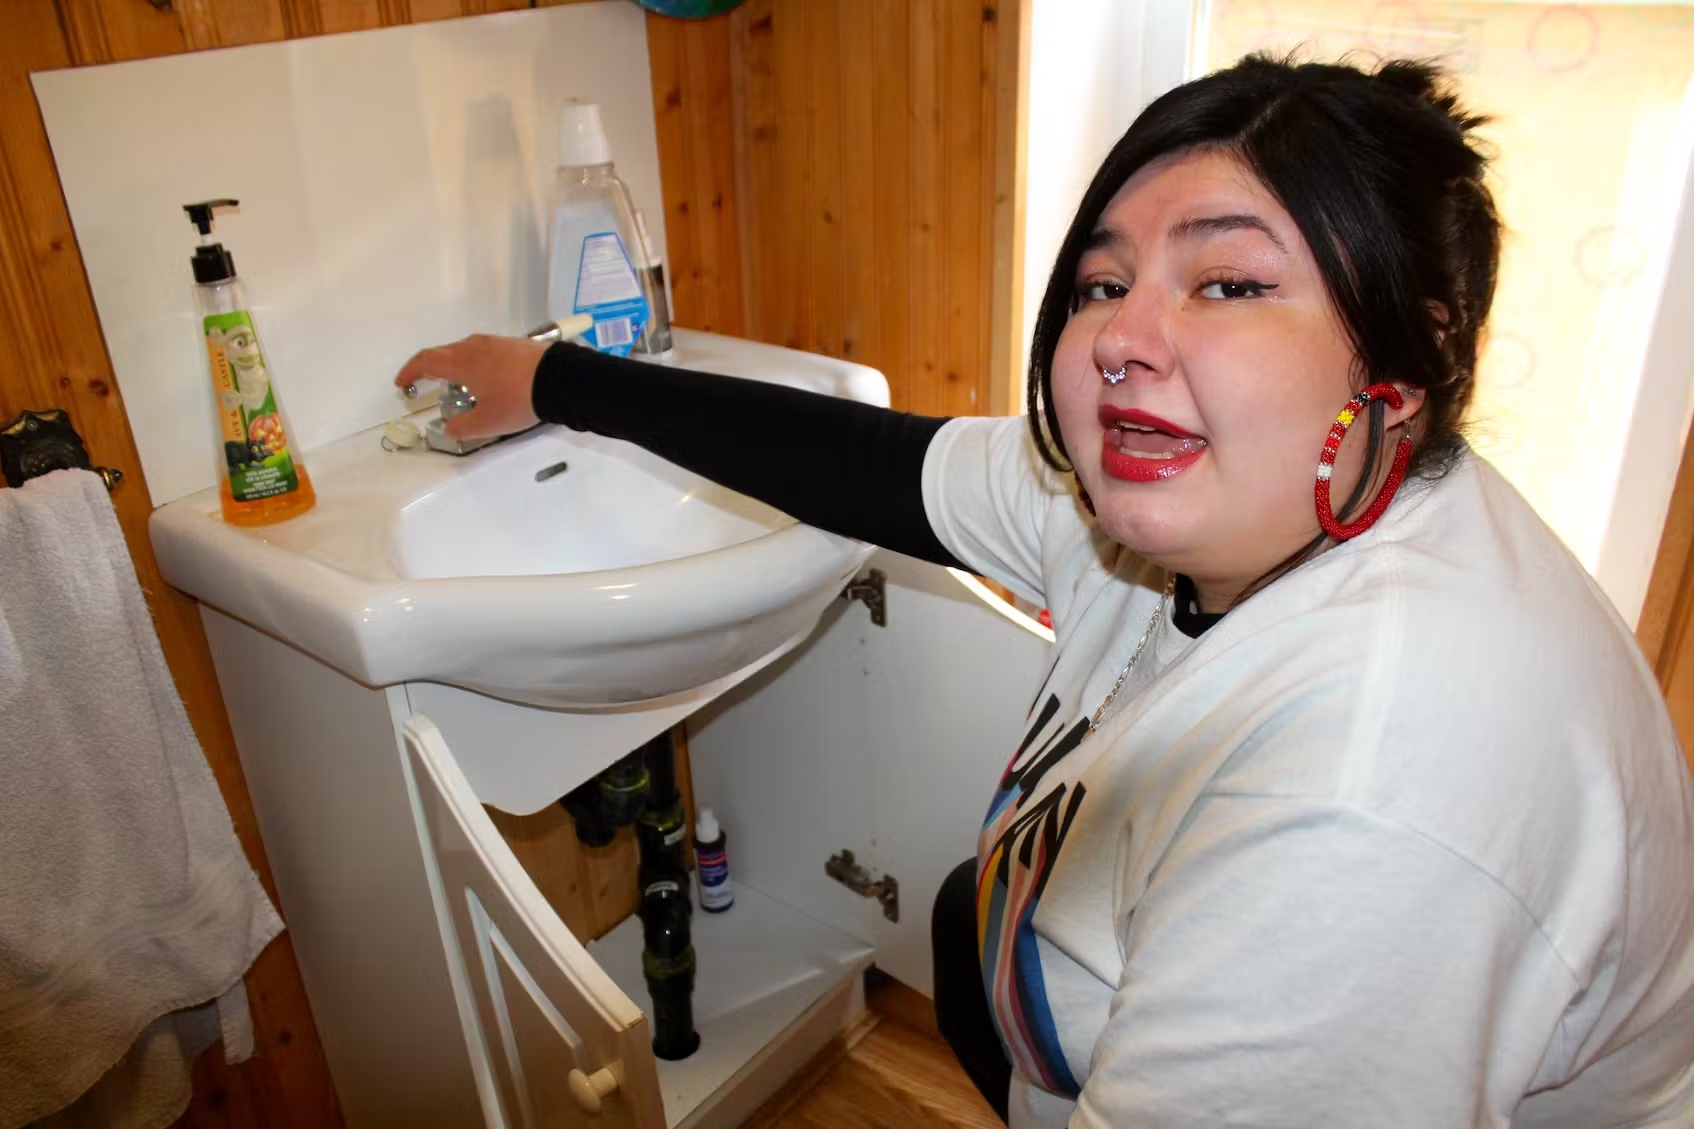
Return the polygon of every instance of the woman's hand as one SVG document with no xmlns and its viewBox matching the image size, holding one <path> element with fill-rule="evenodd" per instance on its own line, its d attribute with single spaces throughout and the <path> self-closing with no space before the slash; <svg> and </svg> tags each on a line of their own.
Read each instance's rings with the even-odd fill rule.
<svg viewBox="0 0 1694 1129">
<path fill-rule="evenodd" d="M 475 334 L 452 344 L 422 350 L 405 363 L 393 383 L 404 389 L 421 379 L 435 378 L 464 385 L 476 399 L 476 407 L 445 421 L 445 433 L 457 441 L 519 432 L 540 422 L 532 409 L 532 388 L 537 367 L 548 345 L 525 338 Z"/>
</svg>

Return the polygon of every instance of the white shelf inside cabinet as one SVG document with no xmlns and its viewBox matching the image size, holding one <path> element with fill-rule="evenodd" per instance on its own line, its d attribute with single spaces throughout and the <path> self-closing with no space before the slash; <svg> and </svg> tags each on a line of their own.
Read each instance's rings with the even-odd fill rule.
<svg viewBox="0 0 1694 1129">
<path fill-rule="evenodd" d="M 734 908 L 722 914 L 694 913 L 692 938 L 698 960 L 693 1010 L 701 1048 L 684 1061 L 657 1062 L 668 1127 L 699 1123 L 690 1118 L 707 1102 L 734 1088 L 730 1084 L 772 1046 L 791 1041 L 779 1038 L 833 992 L 859 979 L 875 951 L 861 941 L 788 907 L 743 884 L 737 884 Z M 633 915 L 587 950 L 621 990 L 651 1015 L 651 1002 L 641 969 L 642 931 L 639 919 Z M 825 1040 L 840 1031 L 819 1026 Z"/>
</svg>

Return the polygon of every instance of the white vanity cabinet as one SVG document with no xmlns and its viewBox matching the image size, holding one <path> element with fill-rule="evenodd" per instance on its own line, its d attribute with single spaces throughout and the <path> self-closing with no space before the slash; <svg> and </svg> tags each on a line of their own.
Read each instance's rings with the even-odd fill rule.
<svg viewBox="0 0 1694 1129">
<path fill-rule="evenodd" d="M 947 871 L 973 853 L 977 826 L 1048 654 L 1038 630 L 978 596 L 946 569 L 879 552 L 869 565 L 886 573 L 886 627 L 875 626 L 865 604 L 838 599 L 810 638 L 687 718 L 696 798 L 715 807 L 726 827 L 738 902 L 728 913 L 693 918 L 698 965 L 695 1011 L 703 1047 L 686 1061 L 656 1065 L 668 1125 L 735 1125 L 863 1010 L 861 972 L 872 961 L 910 985 L 929 991 L 928 921 L 935 890 Z M 399 727 L 416 715 L 433 720 L 480 800 L 517 812 L 537 811 L 638 743 L 573 742 L 582 714 L 515 704 L 430 682 L 371 688 L 209 606 L 203 616 L 256 812 L 315 1018 L 349 1126 L 475 1126 L 483 1124 L 406 793 Z M 635 1007 L 646 1008 L 639 921 L 633 918 L 585 951 Z M 825 876 L 826 859 L 848 849 L 875 874 L 898 880 L 898 917 Z M 588 1124 L 560 1086 L 560 1109 L 536 1111 L 537 1124 Z"/>
</svg>

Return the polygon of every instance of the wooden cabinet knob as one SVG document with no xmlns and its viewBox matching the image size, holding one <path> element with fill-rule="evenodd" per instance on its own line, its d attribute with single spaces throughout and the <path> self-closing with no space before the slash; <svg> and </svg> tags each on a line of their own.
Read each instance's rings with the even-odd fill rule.
<svg viewBox="0 0 1694 1129">
<path fill-rule="evenodd" d="M 617 1091 L 619 1083 L 611 1068 L 605 1067 L 591 1074 L 585 1074 L 582 1070 L 573 1068 L 567 1076 L 568 1089 L 582 1110 L 590 1116 L 597 1116 L 602 1112 L 603 1100 Z"/>
</svg>

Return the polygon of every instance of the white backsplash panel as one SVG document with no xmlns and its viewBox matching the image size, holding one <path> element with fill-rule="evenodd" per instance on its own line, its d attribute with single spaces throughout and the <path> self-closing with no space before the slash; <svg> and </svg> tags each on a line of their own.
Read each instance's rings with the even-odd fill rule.
<svg viewBox="0 0 1694 1129">
<path fill-rule="evenodd" d="M 415 350 L 475 332 L 520 333 L 544 318 L 547 218 L 554 174 L 556 107 L 570 98 L 599 102 L 616 164 L 662 248 L 663 217 L 644 15 L 628 0 L 583 4 L 35 74 L 34 83 L 100 319 L 155 505 L 215 484 L 218 474 L 211 391 L 188 263 L 198 238 L 181 205 L 219 197 L 237 197 L 241 209 L 220 214 L 215 235 L 234 256 L 300 449 L 311 449 L 402 413 L 390 379 Z"/>
</svg>

